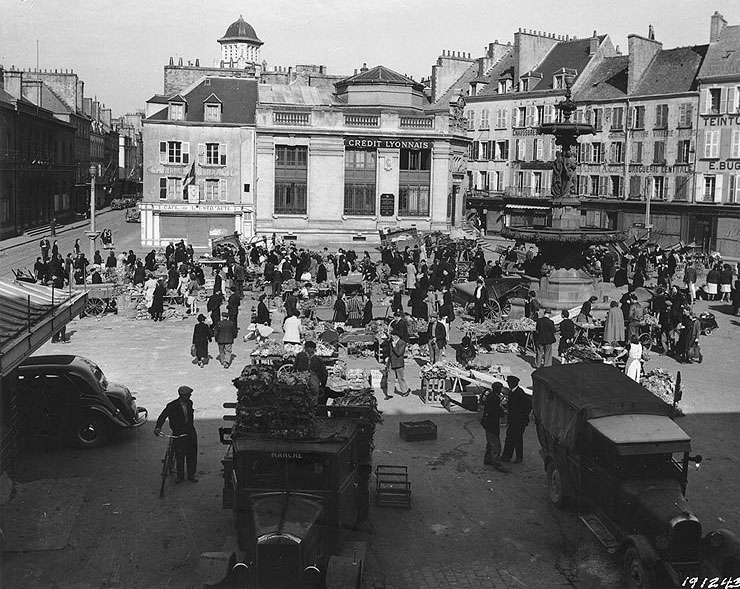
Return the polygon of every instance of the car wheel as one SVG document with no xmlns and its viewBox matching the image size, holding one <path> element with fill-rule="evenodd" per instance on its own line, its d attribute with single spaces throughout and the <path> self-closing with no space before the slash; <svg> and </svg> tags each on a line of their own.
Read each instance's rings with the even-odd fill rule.
<svg viewBox="0 0 740 589">
<path fill-rule="evenodd" d="M 76 419 L 72 433 L 73 443 L 82 448 L 96 448 L 105 444 L 107 435 L 106 423 L 102 417 L 93 413 L 85 413 Z"/>
<path fill-rule="evenodd" d="M 636 548 L 633 545 L 626 550 L 624 558 L 624 573 L 627 589 L 644 589 L 654 587 L 655 581 L 655 572 L 653 567 L 647 565 L 640 556 Z"/>
<path fill-rule="evenodd" d="M 548 493 L 551 503 L 558 508 L 564 508 L 567 504 L 567 497 L 564 490 L 562 476 L 560 470 L 555 462 L 551 461 L 548 465 L 547 470 L 547 481 Z"/>
</svg>

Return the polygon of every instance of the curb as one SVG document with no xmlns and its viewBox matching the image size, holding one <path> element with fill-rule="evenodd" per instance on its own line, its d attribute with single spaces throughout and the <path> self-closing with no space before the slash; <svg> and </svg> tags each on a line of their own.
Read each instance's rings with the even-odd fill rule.
<svg viewBox="0 0 740 589">
<path fill-rule="evenodd" d="M 44 235 L 40 234 L 29 239 L 27 234 L 13 237 L 8 240 L 16 239 L 20 241 L 0 248 L 0 254 L 17 247 L 34 243 L 40 240 Z M 56 232 L 57 236 L 60 234 L 89 225 L 89 219 L 82 221 L 76 221 L 67 225 L 65 225 Z M 112 209 L 107 209 L 96 213 L 96 217 L 105 215 L 111 212 L 116 212 Z"/>
</svg>

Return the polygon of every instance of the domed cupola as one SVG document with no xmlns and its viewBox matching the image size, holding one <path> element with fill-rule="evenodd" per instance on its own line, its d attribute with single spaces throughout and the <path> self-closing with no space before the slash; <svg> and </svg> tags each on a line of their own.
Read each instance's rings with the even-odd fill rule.
<svg viewBox="0 0 740 589">
<path fill-rule="evenodd" d="M 257 36 L 253 27 L 242 18 L 241 14 L 239 19 L 231 24 L 226 31 L 225 35 L 217 41 L 222 45 L 222 61 L 226 64 L 230 64 L 234 67 L 242 67 L 248 63 L 253 64 L 260 63 L 259 54 L 260 48 L 263 43 Z"/>
</svg>

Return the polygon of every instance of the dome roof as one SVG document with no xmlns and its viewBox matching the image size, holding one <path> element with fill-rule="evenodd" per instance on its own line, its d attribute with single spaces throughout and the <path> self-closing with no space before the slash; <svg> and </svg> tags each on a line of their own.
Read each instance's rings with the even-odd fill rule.
<svg viewBox="0 0 740 589">
<path fill-rule="evenodd" d="M 242 16 L 240 15 L 239 19 L 231 24 L 228 28 L 224 36 L 217 41 L 220 43 L 242 41 L 262 45 L 263 43 L 257 36 L 253 28 L 250 24 L 243 20 Z"/>
</svg>

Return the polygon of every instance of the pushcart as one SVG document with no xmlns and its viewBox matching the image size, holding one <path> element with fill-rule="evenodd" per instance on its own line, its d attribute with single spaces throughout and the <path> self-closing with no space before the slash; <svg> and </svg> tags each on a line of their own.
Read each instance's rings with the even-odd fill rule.
<svg viewBox="0 0 740 589">
<path fill-rule="evenodd" d="M 102 283 L 100 284 L 94 284 L 74 285 L 73 289 L 77 291 L 86 291 L 88 294 L 87 302 L 84 313 L 96 317 L 101 315 L 107 310 L 115 308 L 115 295 L 114 293 L 115 283 Z"/>
</svg>

